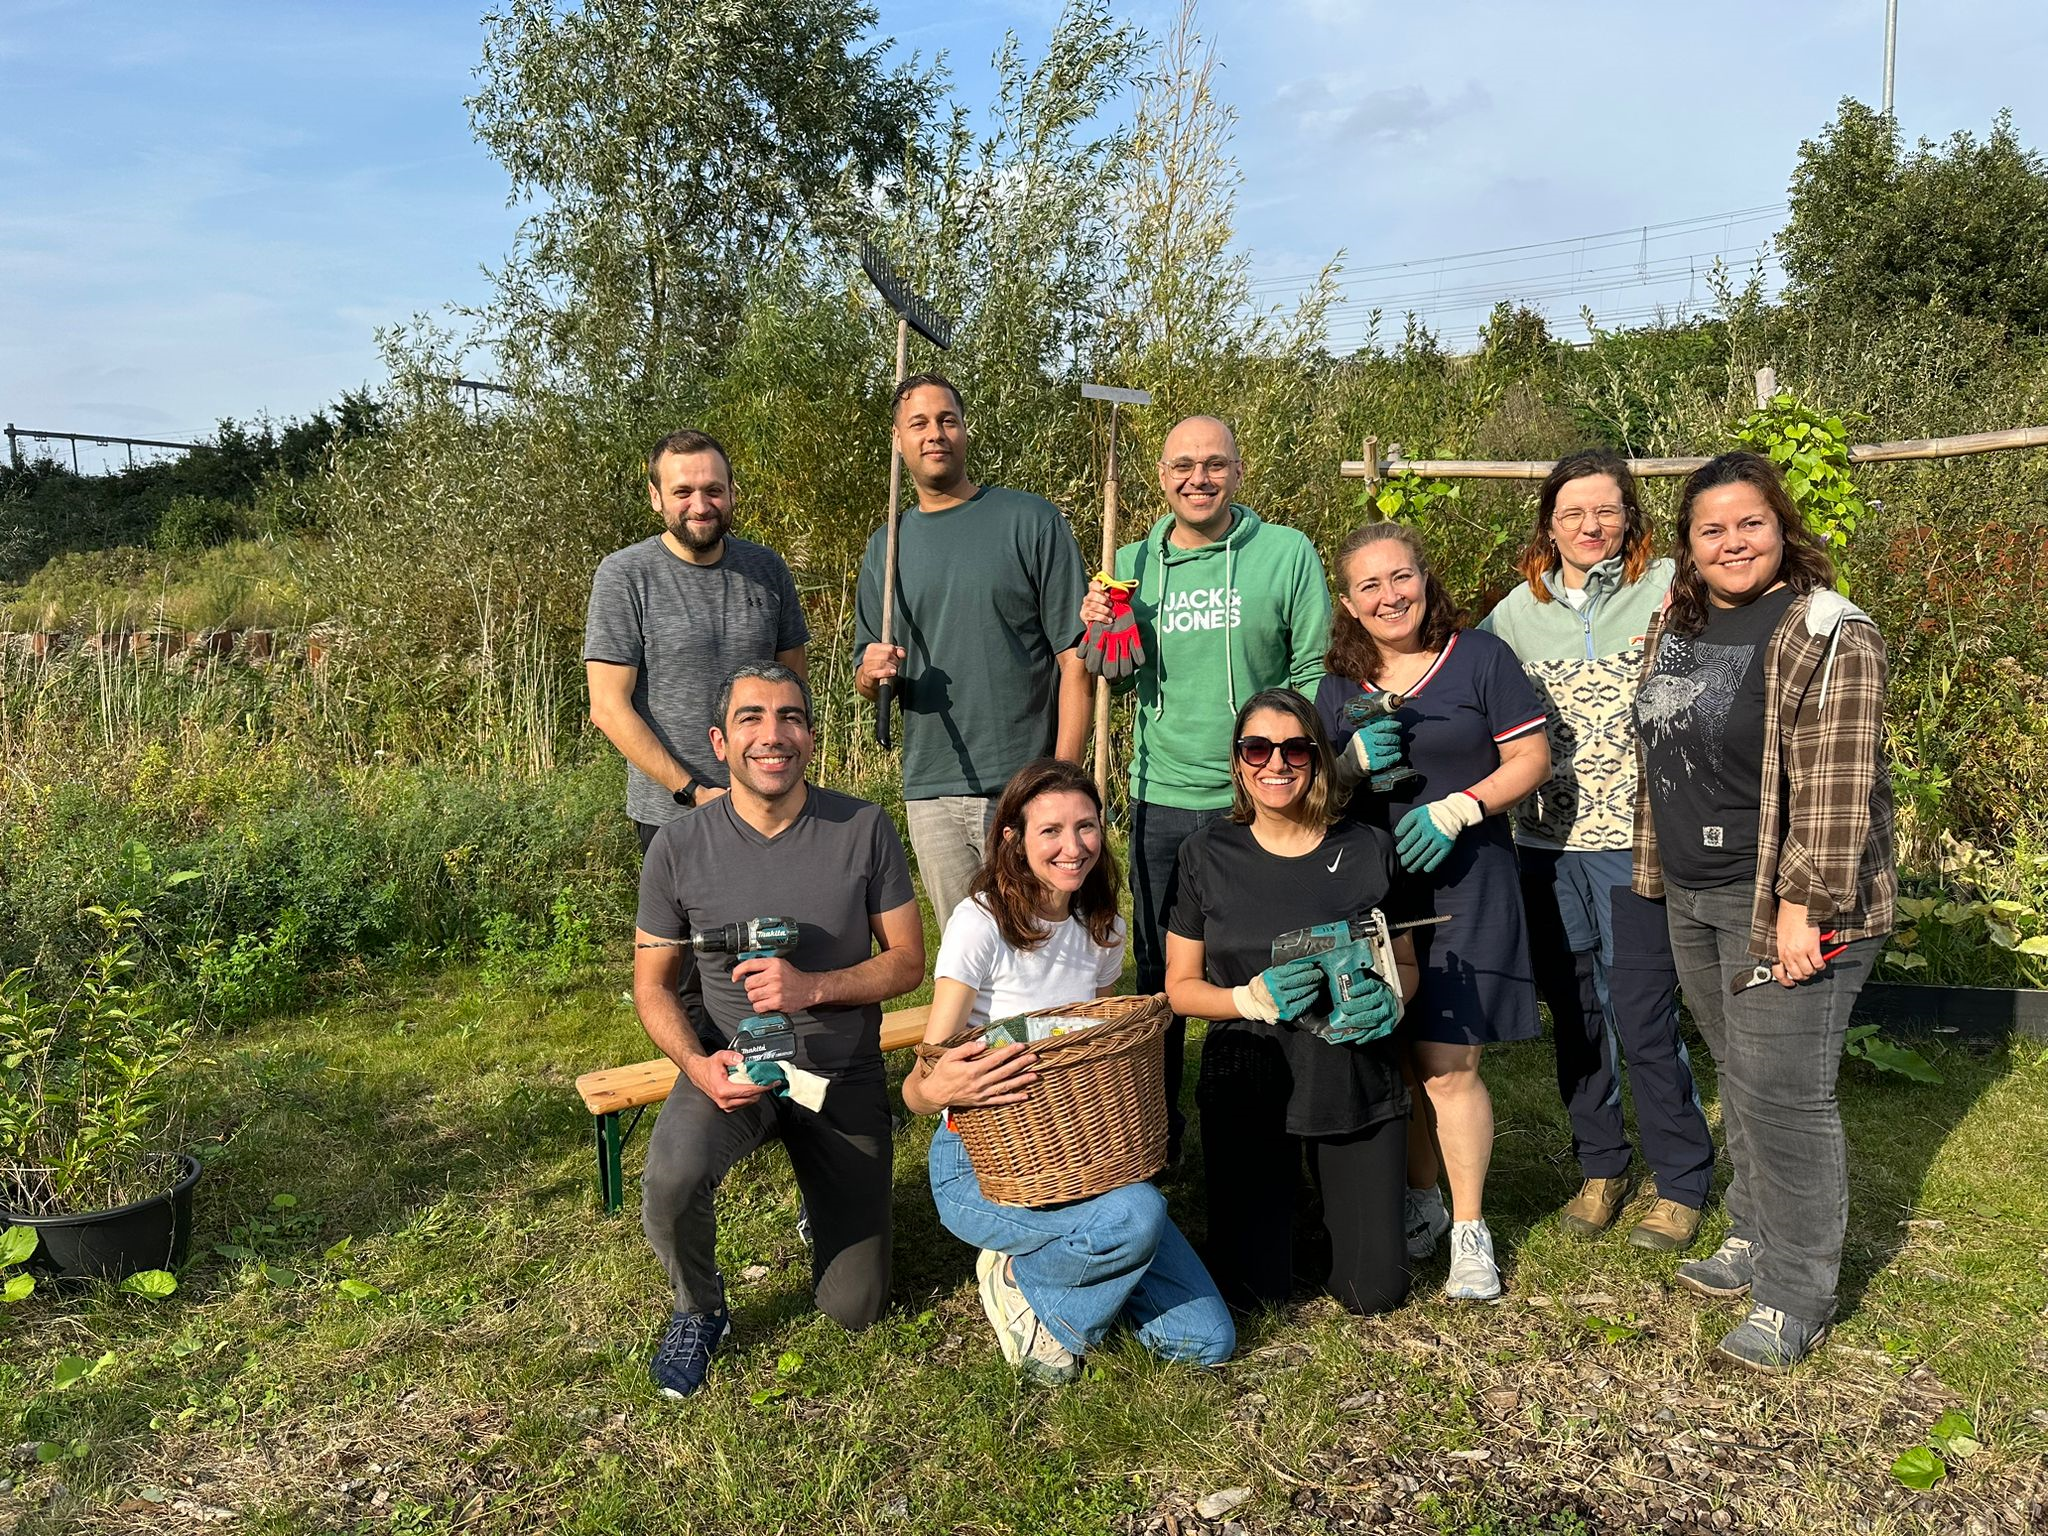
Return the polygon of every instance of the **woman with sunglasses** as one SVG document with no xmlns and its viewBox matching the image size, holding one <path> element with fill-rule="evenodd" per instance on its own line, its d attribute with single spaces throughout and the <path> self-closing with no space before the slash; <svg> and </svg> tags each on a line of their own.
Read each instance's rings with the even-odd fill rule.
<svg viewBox="0 0 2048 1536">
<path fill-rule="evenodd" d="M 1416 978 L 1406 935 L 1394 940 L 1397 976 L 1379 975 L 1366 946 L 1344 941 L 1313 957 L 1275 965 L 1272 946 L 1283 935 L 1398 907 L 1392 846 L 1385 832 L 1340 818 L 1341 796 L 1327 739 L 1309 703 L 1289 689 L 1268 689 L 1242 706 L 1233 726 L 1233 803 L 1228 818 L 1206 824 L 1184 842 L 1166 936 L 1167 992 L 1175 1011 L 1209 1019 L 1198 1085 L 1211 1269 L 1227 1301 L 1242 1307 L 1285 1302 L 1292 1288 L 1294 1211 L 1304 1152 L 1319 1189 L 1330 1250 L 1324 1285 L 1346 1307 L 1363 1314 L 1388 1310 L 1405 1299 L 1410 1281 L 1402 1232 L 1407 1094 L 1391 1032 Z"/>
<path fill-rule="evenodd" d="M 933 1137 L 928 1158 L 931 1189 L 943 1225 L 980 1251 L 976 1267 L 981 1299 L 1006 1360 L 1043 1379 L 1071 1380 L 1082 1357 L 1121 1317 L 1155 1355 L 1212 1366 L 1235 1349 L 1234 1326 L 1211 1278 L 1168 1216 L 1164 1197 L 1148 1182 L 1133 1183 L 1089 1199 L 1043 1209 L 999 1205 L 986 1198 L 948 1117 Z M 1112 994 L 1121 975 L 1127 930 L 1117 912 L 1120 875 L 1105 841 L 1101 806 L 1092 777 L 1074 763 L 1048 758 L 1029 763 L 1010 780 L 994 809 L 985 859 L 944 928 L 925 1040 L 942 1045 L 967 1028 Z M 925 1063 L 902 1085 L 906 1108 L 920 1114 L 1019 1102 L 1036 1080 L 1034 1055 L 1024 1043 L 990 1047 L 978 1036 Z"/>
<path fill-rule="evenodd" d="M 1355 530 L 1339 549 L 1340 600 L 1315 706 L 1348 764 L 1360 755 L 1345 707 L 1366 694 L 1399 694 L 1404 701 L 1392 717 L 1406 733 L 1409 776 L 1380 794 L 1357 793 L 1351 814 L 1392 831 L 1399 861 L 1415 878 L 1418 904 L 1444 922 L 1414 931 L 1422 980 L 1403 1027 L 1411 1072 L 1424 1091 L 1408 1140 L 1406 1233 L 1411 1257 L 1427 1257 L 1448 1228 L 1452 1249 L 1445 1294 L 1451 1300 L 1491 1300 L 1502 1287 L 1481 1203 L 1493 1140 L 1492 1102 L 1478 1070 L 1483 1045 L 1536 1038 L 1539 1028 L 1514 849 L 1505 812 L 1549 774 L 1544 711 L 1511 649 L 1488 633 L 1466 630 L 1409 528 L 1376 522 Z M 1440 1173 L 1449 1179 L 1452 1209 L 1446 1212 L 1437 1186 Z"/>
<path fill-rule="evenodd" d="M 1679 1283 L 1714 1298 L 1750 1297 L 1748 1316 L 1718 1342 L 1719 1355 L 1766 1372 L 1787 1371 L 1822 1342 L 1833 1316 L 1848 1209 L 1846 1148 L 1834 1090 L 1849 1015 L 1891 926 L 1896 892 L 1891 789 L 1883 752 L 1885 645 L 1872 620 L 1837 592 L 1826 547 L 1804 524 L 1771 460 L 1740 451 L 1714 459 L 1689 476 L 1680 497 L 1670 609 L 1651 627 L 1635 709 L 1643 790 L 1635 816 L 1635 890 L 1666 901 L 1671 941 L 1692 1014 L 1714 1057 L 1733 1178 L 1725 1197 L 1732 1230 L 1715 1254 L 1679 1267 Z"/>
<path fill-rule="evenodd" d="M 1652 559 L 1651 535 L 1627 461 L 1612 449 L 1593 449 L 1561 458 L 1540 488 L 1534 527 L 1518 565 L 1524 580 L 1479 625 L 1511 646 L 1547 709 L 1552 753 L 1552 776 L 1516 808 L 1516 837 L 1536 981 L 1553 1021 L 1558 1086 L 1570 1123 L 1583 1186 L 1559 1214 L 1566 1231 L 1589 1239 L 1612 1227 L 1631 1193 L 1631 1149 L 1622 1109 L 1620 1061 L 1625 1055 L 1644 1159 L 1656 1177 L 1657 1199 L 1628 1233 L 1631 1245 L 1675 1252 L 1693 1243 L 1710 1189 L 1714 1152 L 1679 1029 L 1676 977 L 1663 904 L 1634 895 L 1630 854 L 1637 786 L 1632 708 L 1646 633 L 1670 586 L 1672 562 Z"/>
</svg>

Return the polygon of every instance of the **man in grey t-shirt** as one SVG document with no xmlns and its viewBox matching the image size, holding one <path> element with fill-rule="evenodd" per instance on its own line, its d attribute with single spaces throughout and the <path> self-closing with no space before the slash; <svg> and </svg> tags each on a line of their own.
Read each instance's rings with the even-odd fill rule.
<svg viewBox="0 0 2048 1536">
<path fill-rule="evenodd" d="M 940 374 L 905 378 L 892 405 L 896 442 L 917 493 L 917 509 L 900 519 L 893 645 L 879 644 L 887 530 L 872 535 L 859 576 L 856 609 L 856 688 L 873 701 L 883 680 L 895 677 L 902 708 L 902 786 L 910 841 L 938 923 L 943 928 L 981 861 L 995 798 L 1018 769 L 1048 753 L 1078 762 L 1084 749 L 1093 693 L 1078 647 L 1083 631 L 1077 613 L 1088 583 L 1079 547 L 1064 516 L 1041 496 L 972 482 L 966 470 L 967 431 L 959 392 Z"/>
<path fill-rule="evenodd" d="M 743 663 L 775 661 L 804 677 L 808 632 L 790 571 L 773 550 L 729 534 L 737 496 L 728 455 L 715 437 L 687 429 L 663 437 L 649 456 L 649 498 L 666 531 L 605 557 L 594 577 L 583 645 L 593 721 L 628 760 L 627 807 L 645 851 L 658 827 L 726 791 L 726 770 L 708 748 L 714 696 L 723 680 Z"/>
<path fill-rule="evenodd" d="M 650 1369 L 658 1386 L 681 1397 L 698 1389 L 730 1322 L 715 1254 L 715 1192 L 730 1167 L 769 1138 L 782 1140 L 812 1222 L 814 1291 L 819 1308 L 850 1329 L 871 1325 L 886 1300 L 890 1269 L 891 1116 L 879 1045 L 880 1003 L 920 985 L 926 954 L 908 866 L 892 821 L 878 806 L 805 783 L 814 745 L 808 690 L 792 671 L 772 664 L 742 666 L 726 685 L 709 743 L 730 772 L 730 794 L 660 829 L 643 864 L 637 924 L 634 1001 L 649 1037 L 682 1071 L 650 1135 L 643 1185 L 643 1227 L 674 1288 L 672 1315 Z M 707 1021 L 692 1022 L 677 991 L 688 936 L 763 916 L 793 919 L 799 939 L 791 956 L 704 964 Z M 824 1080 L 825 1095 L 814 1109 L 733 1074 L 743 1060 L 726 1042 L 756 1012 L 789 1014 L 796 1038 L 793 1066 Z"/>
</svg>

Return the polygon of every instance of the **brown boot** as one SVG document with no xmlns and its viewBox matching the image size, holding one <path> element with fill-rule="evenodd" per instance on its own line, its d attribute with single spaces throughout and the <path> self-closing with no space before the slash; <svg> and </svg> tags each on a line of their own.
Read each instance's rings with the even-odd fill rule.
<svg viewBox="0 0 2048 1536">
<path fill-rule="evenodd" d="M 1560 1224 L 1569 1232 L 1582 1237 L 1597 1237 L 1613 1225 L 1631 1193 L 1632 1181 L 1625 1175 L 1611 1178 L 1587 1178 L 1577 1195 L 1560 1210 Z"/>
<path fill-rule="evenodd" d="M 1657 1251 L 1672 1252 L 1682 1251 L 1693 1243 L 1701 1223 L 1702 1213 L 1699 1209 L 1683 1205 L 1668 1199 L 1658 1198 L 1649 1211 L 1629 1232 L 1628 1240 L 1632 1245 Z"/>
</svg>

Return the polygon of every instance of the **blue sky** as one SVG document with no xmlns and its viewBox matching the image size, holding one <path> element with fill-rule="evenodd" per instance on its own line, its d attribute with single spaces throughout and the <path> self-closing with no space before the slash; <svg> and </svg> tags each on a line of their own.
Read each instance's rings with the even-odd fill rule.
<svg viewBox="0 0 2048 1536">
<path fill-rule="evenodd" d="M 0 417 L 24 426 L 176 437 L 206 433 L 220 417 L 298 416 L 379 377 L 374 328 L 485 295 L 480 268 L 503 258 L 517 221 L 501 170 L 470 140 L 463 103 L 480 50 L 480 0 L 148 4 L 140 0 L 8 0 L 0 47 Z M 1616 0 L 1442 0 L 1434 6 L 1366 0 L 1206 0 L 1200 18 L 1222 61 L 1222 92 L 1239 111 L 1240 237 L 1267 298 L 1283 299 L 1339 249 L 1355 275 L 1335 339 L 1356 341 L 1366 306 L 1421 307 L 1453 342 L 1496 295 L 1535 294 L 1567 333 L 1582 302 L 1617 321 L 1706 292 L 1699 275 L 1716 252 L 1746 263 L 1773 229 L 1797 148 L 1849 93 L 1875 103 L 1880 89 L 1884 0 L 1729 0 L 1680 6 Z M 1898 111 L 1908 137 L 1985 132 L 1999 107 L 2013 106 L 2023 142 L 2048 147 L 2039 83 L 2048 68 L 2048 6 L 2034 0 L 1901 0 Z M 882 27 L 903 49 L 946 53 L 961 100 L 988 101 L 991 56 L 1007 28 L 1039 48 L 1058 11 L 1040 0 L 880 0 Z M 1157 36 L 1174 7 L 1147 2 L 1124 12 Z M 1543 242 L 1552 248 L 1443 264 L 1434 258 Z"/>
</svg>

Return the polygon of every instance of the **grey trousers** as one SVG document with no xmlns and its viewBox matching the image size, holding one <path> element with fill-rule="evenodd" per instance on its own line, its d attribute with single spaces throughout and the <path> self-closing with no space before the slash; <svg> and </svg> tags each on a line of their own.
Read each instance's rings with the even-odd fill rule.
<svg viewBox="0 0 2048 1536">
<path fill-rule="evenodd" d="M 650 1136 L 643 1185 L 643 1230 L 674 1287 L 673 1311 L 684 1313 L 714 1311 L 721 1295 L 716 1255 L 715 1195 L 723 1178 L 742 1158 L 772 1138 L 784 1143 L 811 1222 L 814 1295 L 819 1309 L 849 1329 L 866 1328 L 879 1316 L 888 1294 L 891 1262 L 891 1119 L 885 1077 L 879 1070 L 868 1076 L 834 1079 L 821 1112 L 814 1113 L 781 1097 L 766 1097 L 736 1111 L 723 1112 L 684 1077 L 663 1105 Z"/>
<path fill-rule="evenodd" d="M 985 854 L 987 834 L 996 806 L 995 798 L 963 795 L 905 801 L 905 812 L 910 841 L 924 889 L 941 932 L 958 904 L 968 896 L 971 881 Z"/>
<path fill-rule="evenodd" d="M 1773 981 L 1730 995 L 1730 983 L 1756 965 L 1748 950 L 1753 881 L 1700 890 L 1666 884 L 1666 907 L 1673 952 L 1688 1004 L 1714 1059 L 1719 1079 L 1724 1139 L 1734 1172 L 1725 1198 L 1733 1233 L 1755 1244 L 1752 1301 L 1814 1323 L 1832 1319 L 1848 1212 L 1846 1145 L 1835 1090 L 1851 1009 L 1883 946 L 1881 937 L 1856 941 L 1814 978 L 1787 989 Z"/>
</svg>

